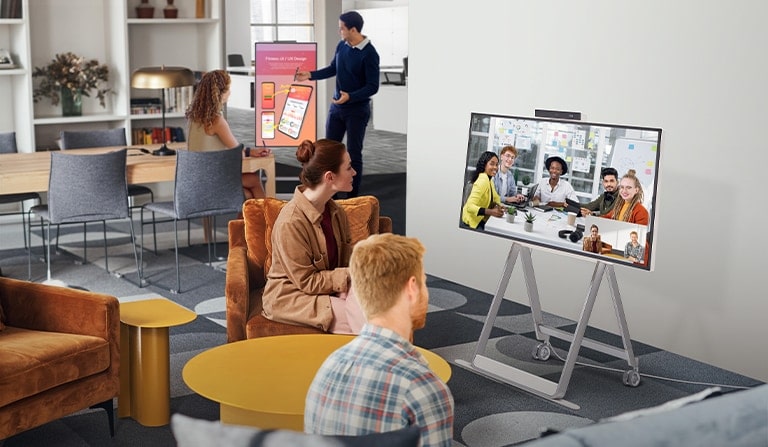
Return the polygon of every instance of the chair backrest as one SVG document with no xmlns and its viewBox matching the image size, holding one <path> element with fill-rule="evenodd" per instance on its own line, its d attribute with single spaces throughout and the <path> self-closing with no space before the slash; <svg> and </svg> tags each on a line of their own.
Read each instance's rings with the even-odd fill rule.
<svg viewBox="0 0 768 447">
<path fill-rule="evenodd" d="M 228 61 L 227 65 L 233 67 L 240 67 L 245 66 L 244 57 L 240 54 L 229 54 L 227 55 Z"/>
<path fill-rule="evenodd" d="M 0 153 L 16 153 L 17 151 L 15 132 L 0 132 Z"/>
<path fill-rule="evenodd" d="M 178 219 L 185 219 L 233 213 L 237 213 L 241 209 L 244 199 L 241 176 L 242 168 L 242 143 L 238 147 L 224 150 L 199 152 L 186 150 L 177 151 L 174 203 L 175 212 Z"/>
<path fill-rule="evenodd" d="M 62 150 L 96 147 L 123 146 L 127 146 L 125 128 L 115 128 L 117 129 L 81 131 L 60 131 L 60 137 L 61 141 L 60 145 Z"/>
<path fill-rule="evenodd" d="M 101 154 L 78 154 L 59 152 L 51 152 L 51 164 L 48 194 L 48 206 L 51 223 L 59 223 L 122 219 L 128 217 L 128 193 L 126 169 L 127 149 L 123 149 Z"/>
</svg>

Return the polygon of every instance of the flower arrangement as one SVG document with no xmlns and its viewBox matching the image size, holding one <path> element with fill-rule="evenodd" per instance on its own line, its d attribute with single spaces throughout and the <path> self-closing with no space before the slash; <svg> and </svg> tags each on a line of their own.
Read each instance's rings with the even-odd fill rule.
<svg viewBox="0 0 768 447">
<path fill-rule="evenodd" d="M 70 89 L 72 96 L 80 95 L 90 97 L 90 92 L 95 90 L 101 106 L 106 107 L 105 102 L 106 94 L 113 91 L 108 87 L 101 88 L 99 84 L 108 82 L 109 76 L 109 69 L 107 65 L 101 64 L 95 59 L 88 60 L 71 52 L 56 54 L 53 60 L 47 65 L 43 67 L 35 67 L 32 74 L 33 78 L 38 77 L 44 78 L 33 92 L 34 103 L 45 97 L 49 98 L 54 106 L 58 105 L 62 88 Z"/>
</svg>

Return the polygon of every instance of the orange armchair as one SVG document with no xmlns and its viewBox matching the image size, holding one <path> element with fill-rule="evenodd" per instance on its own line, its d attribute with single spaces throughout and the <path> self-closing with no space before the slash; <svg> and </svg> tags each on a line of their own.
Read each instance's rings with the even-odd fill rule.
<svg viewBox="0 0 768 447">
<path fill-rule="evenodd" d="M 272 198 L 247 200 L 243 206 L 243 218 L 229 221 L 229 250 L 225 286 L 227 333 L 228 342 L 266 336 L 309 333 L 323 333 L 318 328 L 275 322 L 262 315 L 262 294 L 266 279 L 266 273 L 271 263 L 271 244 L 267 244 L 274 220 L 282 207 L 287 202 Z M 392 232 L 392 222 L 390 218 L 379 215 L 379 202 L 374 196 L 363 196 L 355 198 L 336 201 L 345 209 L 350 226 L 353 244 L 375 233 Z"/>
<path fill-rule="evenodd" d="M 113 296 L 4 278 L 0 278 L 0 440 L 83 409 L 97 407 L 107 410 L 111 432 L 114 436 L 113 398 L 119 394 L 119 338 L 120 332 L 119 301 Z"/>
</svg>

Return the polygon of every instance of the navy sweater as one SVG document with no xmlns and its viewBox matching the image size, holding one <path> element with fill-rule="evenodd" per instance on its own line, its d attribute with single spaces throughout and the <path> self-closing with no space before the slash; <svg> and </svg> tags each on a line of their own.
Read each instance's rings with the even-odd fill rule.
<svg viewBox="0 0 768 447">
<path fill-rule="evenodd" d="M 371 96 L 377 93 L 379 86 L 380 69 L 379 65 L 380 57 L 370 41 L 363 49 L 352 48 L 342 39 L 337 46 L 332 60 L 327 67 L 311 72 L 311 79 L 316 80 L 326 79 L 335 76 L 336 80 L 334 99 L 338 99 L 342 90 L 350 95 L 349 101 L 337 107 L 349 107 L 358 105 L 369 100 Z"/>
</svg>

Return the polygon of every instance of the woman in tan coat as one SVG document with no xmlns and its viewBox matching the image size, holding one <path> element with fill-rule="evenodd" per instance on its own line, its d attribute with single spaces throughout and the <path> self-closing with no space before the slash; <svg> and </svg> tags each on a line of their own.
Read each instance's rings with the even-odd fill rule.
<svg viewBox="0 0 768 447">
<path fill-rule="evenodd" d="M 356 173 L 351 164 L 351 159 L 344 144 L 331 140 L 322 139 L 314 143 L 308 140 L 302 141 L 295 154 L 302 167 L 300 178 L 302 184 L 295 189 L 293 197 L 282 209 L 275 222 L 272 233 L 272 261 L 263 295 L 263 312 L 265 317 L 279 322 L 311 326 L 332 333 L 357 333 L 365 321 L 355 299 L 350 294 L 350 280 L 348 265 L 352 249 L 348 220 L 344 210 L 331 199 L 338 192 L 352 191 L 352 180 Z"/>
</svg>

